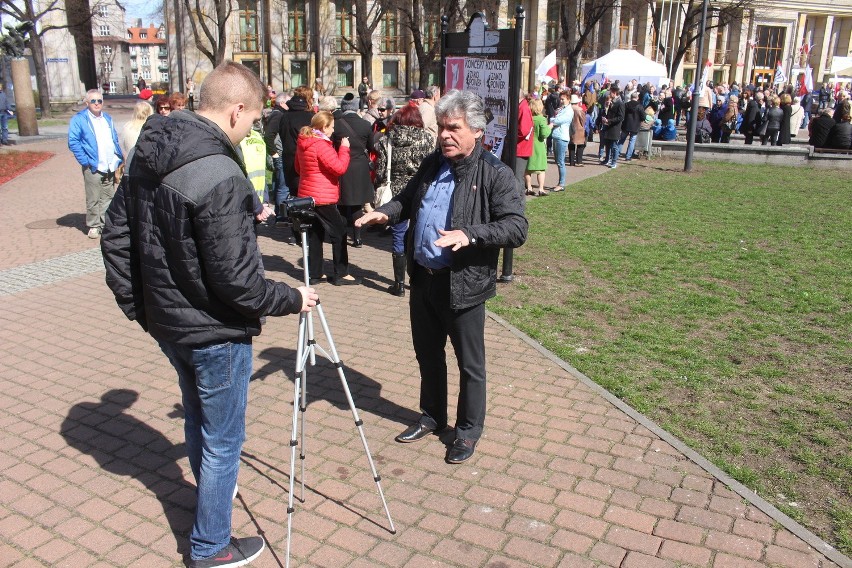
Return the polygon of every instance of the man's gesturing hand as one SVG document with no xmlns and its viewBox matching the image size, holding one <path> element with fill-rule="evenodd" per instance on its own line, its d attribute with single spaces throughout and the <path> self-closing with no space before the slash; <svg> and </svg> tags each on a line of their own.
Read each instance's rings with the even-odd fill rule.
<svg viewBox="0 0 852 568">
<path fill-rule="evenodd" d="M 375 211 L 366 214 L 355 220 L 354 225 L 359 228 L 365 225 L 381 224 L 385 224 L 388 220 L 388 216 L 386 214 Z"/>
<path fill-rule="evenodd" d="M 460 230 L 455 230 L 447 231 L 439 229 L 438 231 L 441 237 L 433 243 L 435 246 L 444 247 L 451 247 L 454 252 L 465 246 L 469 245 L 469 240 L 466 234 Z"/>
<path fill-rule="evenodd" d="M 312 307 L 316 306 L 319 297 L 314 288 L 302 286 L 297 288 L 302 297 L 302 305 L 301 312 L 311 312 Z"/>
</svg>

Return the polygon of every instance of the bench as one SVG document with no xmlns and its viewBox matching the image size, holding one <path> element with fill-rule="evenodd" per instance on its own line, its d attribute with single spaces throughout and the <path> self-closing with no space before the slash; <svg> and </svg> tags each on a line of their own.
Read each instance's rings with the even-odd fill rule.
<svg viewBox="0 0 852 568">
<path fill-rule="evenodd" d="M 846 149 L 824 148 L 813 148 L 813 153 L 818 154 L 827 154 L 848 155 L 852 155 L 852 149 Z"/>
</svg>

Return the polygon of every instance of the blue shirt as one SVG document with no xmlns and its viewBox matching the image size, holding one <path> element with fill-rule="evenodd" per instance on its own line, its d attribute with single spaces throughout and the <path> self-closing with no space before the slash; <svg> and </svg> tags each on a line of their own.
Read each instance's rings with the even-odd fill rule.
<svg viewBox="0 0 852 568">
<path fill-rule="evenodd" d="M 433 244 L 440 236 L 438 229 L 449 230 L 451 226 L 452 212 L 452 200 L 455 184 L 450 162 L 442 158 L 442 165 L 435 179 L 429 187 L 422 201 L 413 234 L 414 260 L 422 266 L 433 269 L 438 269 L 451 266 L 452 255 L 451 247 L 438 247 Z"/>
</svg>

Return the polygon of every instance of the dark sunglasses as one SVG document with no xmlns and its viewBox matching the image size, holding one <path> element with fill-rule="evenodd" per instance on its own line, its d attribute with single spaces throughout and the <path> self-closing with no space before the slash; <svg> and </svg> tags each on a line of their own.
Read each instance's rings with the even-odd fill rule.
<svg viewBox="0 0 852 568">
<path fill-rule="evenodd" d="M 169 106 L 162 106 L 158 107 L 158 110 L 171 110 L 171 107 Z"/>
<path fill-rule="evenodd" d="M 90 99 L 89 103 L 90 102 L 92 104 L 101 104 L 103 103 L 103 99 Z"/>
</svg>

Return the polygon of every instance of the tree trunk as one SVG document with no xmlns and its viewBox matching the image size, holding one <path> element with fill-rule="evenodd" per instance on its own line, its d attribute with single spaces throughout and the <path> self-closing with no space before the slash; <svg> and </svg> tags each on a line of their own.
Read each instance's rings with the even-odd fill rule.
<svg viewBox="0 0 852 568">
<path fill-rule="evenodd" d="M 363 75 L 368 77 L 368 82 L 374 90 L 380 88 L 380 86 L 376 86 L 373 82 L 372 77 L 372 42 L 365 44 L 359 41 L 359 45 L 362 47 L 363 51 L 360 51 L 361 66 Z"/>
<path fill-rule="evenodd" d="M 39 94 L 39 104 L 41 108 L 42 118 L 51 118 L 50 97 L 49 87 L 46 74 L 43 47 L 41 41 L 41 37 L 36 34 L 32 34 L 29 39 L 29 44 L 32 54 L 36 77 L 36 81 Z"/>
</svg>

